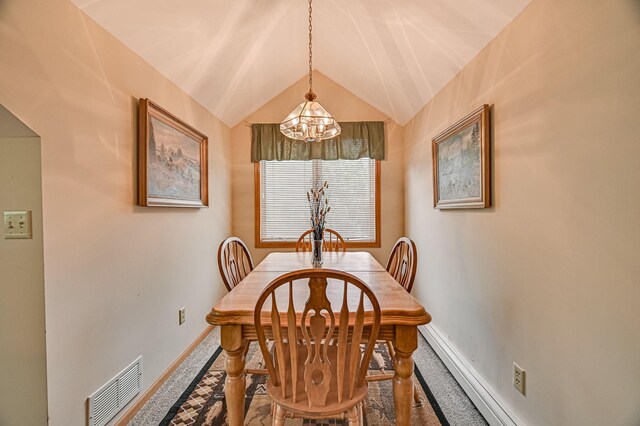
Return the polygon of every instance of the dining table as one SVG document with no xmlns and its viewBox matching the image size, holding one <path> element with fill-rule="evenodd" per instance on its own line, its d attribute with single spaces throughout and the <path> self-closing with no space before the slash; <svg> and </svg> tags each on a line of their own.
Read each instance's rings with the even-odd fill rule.
<svg viewBox="0 0 640 426">
<path fill-rule="evenodd" d="M 410 425 L 414 391 L 413 376 L 414 364 L 412 356 L 418 345 L 417 326 L 430 323 L 431 317 L 424 307 L 401 286 L 369 252 L 327 252 L 322 254 L 323 262 L 320 268 L 347 272 L 362 280 L 370 287 L 378 300 L 381 312 L 378 340 L 392 341 L 396 353 L 393 360 L 394 372 L 393 382 L 394 406 L 397 425 Z M 245 398 L 246 394 L 245 357 L 247 345 L 257 339 L 254 317 L 255 306 L 262 291 L 275 279 L 284 274 L 299 270 L 313 268 L 311 252 L 273 252 L 268 255 L 235 287 L 216 304 L 206 318 L 209 324 L 220 327 L 221 345 L 225 353 L 225 398 L 227 406 L 227 418 L 230 426 L 244 425 Z M 332 293 L 326 295 L 333 304 Z M 268 319 L 263 327 L 270 327 Z"/>
</svg>

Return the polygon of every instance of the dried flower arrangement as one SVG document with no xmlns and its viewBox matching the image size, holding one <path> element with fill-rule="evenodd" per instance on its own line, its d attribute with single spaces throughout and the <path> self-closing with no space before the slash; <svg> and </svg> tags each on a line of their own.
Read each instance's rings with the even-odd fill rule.
<svg viewBox="0 0 640 426">
<path fill-rule="evenodd" d="M 331 209 L 328 197 L 325 192 L 328 190 L 328 184 L 326 180 L 319 189 L 311 189 L 307 194 L 310 211 L 310 221 L 314 240 L 322 240 L 325 227 L 326 216 Z"/>
</svg>

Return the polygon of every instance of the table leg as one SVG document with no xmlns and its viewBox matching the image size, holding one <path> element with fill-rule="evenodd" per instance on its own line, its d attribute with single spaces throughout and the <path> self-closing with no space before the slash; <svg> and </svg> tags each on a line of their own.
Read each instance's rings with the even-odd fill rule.
<svg viewBox="0 0 640 426">
<path fill-rule="evenodd" d="M 245 371 L 245 349 L 248 343 L 242 337 L 242 326 L 238 325 L 226 325 L 221 327 L 221 344 L 226 353 L 225 369 L 227 374 L 225 384 L 225 396 L 227 407 L 228 422 L 230 426 L 242 426 L 244 423 L 244 411 L 246 388 Z"/>
<path fill-rule="evenodd" d="M 417 326 L 396 326 L 395 331 L 394 347 L 395 351 L 394 363 L 395 375 L 393 381 L 394 402 L 396 419 L 396 424 L 400 426 L 407 426 L 411 424 L 411 413 L 413 401 L 414 384 L 412 379 L 414 364 L 412 357 L 413 352 L 417 349 Z"/>
</svg>

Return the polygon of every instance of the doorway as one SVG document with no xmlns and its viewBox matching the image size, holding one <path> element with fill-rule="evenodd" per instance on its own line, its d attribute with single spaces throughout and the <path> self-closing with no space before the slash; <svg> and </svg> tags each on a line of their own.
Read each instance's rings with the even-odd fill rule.
<svg viewBox="0 0 640 426">
<path fill-rule="evenodd" d="M 0 242 L 0 425 L 47 425 L 47 393 L 46 370 L 44 275 L 42 208 L 41 157 L 40 137 L 0 104 L 0 213 L 3 225 Z M 22 212 L 28 212 L 24 221 Z"/>
</svg>

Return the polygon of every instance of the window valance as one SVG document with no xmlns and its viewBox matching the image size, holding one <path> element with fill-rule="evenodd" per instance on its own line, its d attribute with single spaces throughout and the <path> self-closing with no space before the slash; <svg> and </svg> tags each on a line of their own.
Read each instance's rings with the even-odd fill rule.
<svg viewBox="0 0 640 426">
<path fill-rule="evenodd" d="M 363 158 L 369 158 L 383 161 L 385 152 L 384 141 L 384 121 L 364 121 L 362 122 L 343 122 L 339 123 L 342 129 L 341 134 L 334 138 L 312 143 L 290 139 L 286 137 L 280 132 L 279 123 L 256 123 L 251 126 L 252 135 L 251 162 L 266 160 L 284 161 L 289 160 L 311 160 L 315 159 L 328 160 L 355 160 Z"/>
</svg>

